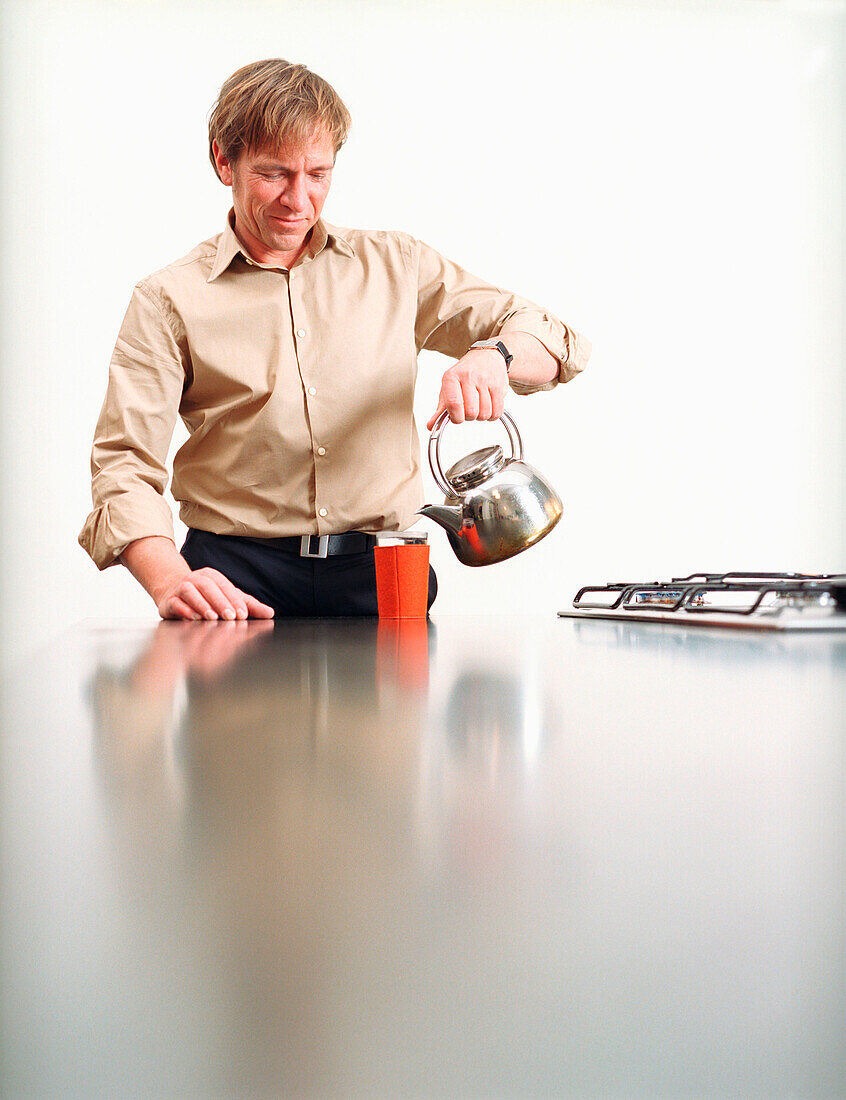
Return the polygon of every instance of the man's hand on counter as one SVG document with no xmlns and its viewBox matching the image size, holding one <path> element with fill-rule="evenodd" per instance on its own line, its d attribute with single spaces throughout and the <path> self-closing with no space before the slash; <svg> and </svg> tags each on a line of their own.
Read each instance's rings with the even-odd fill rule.
<svg viewBox="0 0 846 1100">
<path fill-rule="evenodd" d="M 210 567 L 192 570 L 170 539 L 162 536 L 149 536 L 130 543 L 121 555 L 121 561 L 152 597 L 162 619 L 204 620 L 269 619 L 274 615 L 273 609 L 238 588 L 217 570 Z"/>
<path fill-rule="evenodd" d="M 537 338 L 528 333 L 510 332 L 502 334 L 502 339 L 513 357 L 510 372 L 507 372 L 504 357 L 496 348 L 472 348 L 443 374 L 437 409 L 426 425 L 430 432 L 442 411 L 447 410 L 452 423 L 460 424 L 467 420 L 496 420 L 502 415 L 505 396 L 510 380 L 531 385 L 543 385 L 556 377 L 559 369 L 558 362 Z"/>
</svg>

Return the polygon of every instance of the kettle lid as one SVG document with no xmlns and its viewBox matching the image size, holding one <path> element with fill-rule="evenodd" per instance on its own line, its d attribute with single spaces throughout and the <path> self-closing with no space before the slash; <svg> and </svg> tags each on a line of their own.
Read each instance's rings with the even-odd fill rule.
<svg viewBox="0 0 846 1100">
<path fill-rule="evenodd" d="M 501 469 L 506 464 L 502 448 L 498 444 L 480 449 L 458 460 L 446 473 L 446 479 L 456 491 L 463 492 L 483 482 Z"/>
</svg>

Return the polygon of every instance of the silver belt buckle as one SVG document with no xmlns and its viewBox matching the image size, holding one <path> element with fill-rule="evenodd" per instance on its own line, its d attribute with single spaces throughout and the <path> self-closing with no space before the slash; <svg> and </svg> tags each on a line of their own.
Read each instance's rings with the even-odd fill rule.
<svg viewBox="0 0 846 1100">
<path fill-rule="evenodd" d="M 301 543 L 300 556 L 310 558 L 326 558 L 328 554 L 328 549 L 329 535 L 320 536 L 304 535 L 301 539 Z M 317 538 L 318 542 L 318 549 L 316 553 L 310 552 L 310 546 L 312 538 Z"/>
</svg>

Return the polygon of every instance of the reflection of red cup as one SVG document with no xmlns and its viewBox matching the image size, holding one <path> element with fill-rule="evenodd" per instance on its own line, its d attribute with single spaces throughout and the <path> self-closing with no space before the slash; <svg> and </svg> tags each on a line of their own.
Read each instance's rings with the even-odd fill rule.
<svg viewBox="0 0 846 1100">
<path fill-rule="evenodd" d="M 428 683 L 429 651 L 429 631 L 432 624 L 421 617 L 401 619 L 385 617 L 379 621 L 377 639 L 377 672 L 380 682 L 397 685 L 403 689 L 424 689 Z"/>
<path fill-rule="evenodd" d="M 379 616 L 385 618 L 425 618 L 428 610 L 429 544 L 406 543 L 399 545 L 376 546 L 374 550 L 376 570 L 377 594 Z"/>
</svg>

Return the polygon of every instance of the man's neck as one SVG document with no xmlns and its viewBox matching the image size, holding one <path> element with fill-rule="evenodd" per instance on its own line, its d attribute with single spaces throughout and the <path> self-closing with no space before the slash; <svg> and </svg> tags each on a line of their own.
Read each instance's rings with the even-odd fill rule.
<svg viewBox="0 0 846 1100">
<path fill-rule="evenodd" d="M 274 251 L 266 247 L 262 241 L 241 230 L 235 217 L 233 226 L 233 230 L 243 249 L 254 262 L 261 265 L 290 269 L 306 249 L 313 233 L 313 228 L 308 230 L 298 248 L 284 252 Z"/>
</svg>

